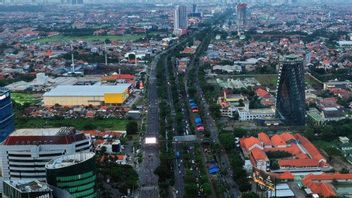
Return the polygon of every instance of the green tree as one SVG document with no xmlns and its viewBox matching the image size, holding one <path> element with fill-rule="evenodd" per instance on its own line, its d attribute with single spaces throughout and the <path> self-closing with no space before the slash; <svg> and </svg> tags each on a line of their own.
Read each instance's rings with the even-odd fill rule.
<svg viewBox="0 0 352 198">
<path fill-rule="evenodd" d="M 253 192 L 247 192 L 243 194 L 242 197 L 243 198 L 259 198 L 259 195 Z"/>
<path fill-rule="evenodd" d="M 224 132 L 219 134 L 219 140 L 225 149 L 229 151 L 230 150 L 234 149 L 235 145 L 235 138 L 233 134 L 234 133 L 224 133 Z"/>
<path fill-rule="evenodd" d="M 138 131 L 138 123 L 135 121 L 132 120 L 128 122 L 126 126 L 126 133 L 129 134 L 136 134 Z"/>
<path fill-rule="evenodd" d="M 287 158 L 292 156 L 293 155 L 289 153 L 284 151 L 271 151 L 266 153 L 269 159 L 273 159 L 271 158 L 275 159 L 282 158 Z"/>
<path fill-rule="evenodd" d="M 132 53 L 131 52 L 128 56 L 129 61 L 130 60 L 132 60 L 136 59 L 136 55 Z"/>
<path fill-rule="evenodd" d="M 83 130 L 92 130 L 97 129 L 97 126 L 96 125 L 92 123 L 89 123 L 83 126 Z"/>
<path fill-rule="evenodd" d="M 220 105 L 216 104 L 210 104 L 209 110 L 215 118 L 220 118 L 221 114 L 220 109 Z"/>
</svg>

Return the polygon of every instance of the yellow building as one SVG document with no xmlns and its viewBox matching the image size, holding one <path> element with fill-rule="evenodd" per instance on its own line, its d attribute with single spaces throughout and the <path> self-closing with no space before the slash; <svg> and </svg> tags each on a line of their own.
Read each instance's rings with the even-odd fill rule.
<svg viewBox="0 0 352 198">
<path fill-rule="evenodd" d="M 81 105 L 86 106 L 92 105 L 94 106 L 106 104 L 122 104 L 126 101 L 129 96 L 131 84 L 120 84 L 116 85 L 72 85 L 58 86 L 50 91 L 45 93 L 43 96 L 44 106 L 53 106 L 57 104 L 64 106 L 77 106 Z"/>
<path fill-rule="evenodd" d="M 226 94 L 224 91 L 224 100 L 227 102 L 238 102 L 242 100 L 243 101 L 246 99 L 243 95 L 239 94 Z"/>
</svg>

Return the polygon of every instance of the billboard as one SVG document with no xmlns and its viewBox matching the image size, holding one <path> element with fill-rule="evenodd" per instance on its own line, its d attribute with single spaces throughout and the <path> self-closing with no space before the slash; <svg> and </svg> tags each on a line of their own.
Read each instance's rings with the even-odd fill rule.
<svg viewBox="0 0 352 198">
<path fill-rule="evenodd" d="M 146 137 L 145 140 L 145 144 L 157 144 L 157 140 L 156 137 Z"/>
</svg>

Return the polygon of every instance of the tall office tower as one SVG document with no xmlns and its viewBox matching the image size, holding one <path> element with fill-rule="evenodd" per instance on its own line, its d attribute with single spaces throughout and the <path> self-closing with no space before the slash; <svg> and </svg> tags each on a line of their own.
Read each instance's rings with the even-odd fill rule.
<svg viewBox="0 0 352 198">
<path fill-rule="evenodd" d="M 245 26 L 247 21 L 246 20 L 247 4 L 243 3 L 239 3 L 237 6 L 237 25 L 238 27 L 242 27 Z"/>
<path fill-rule="evenodd" d="M 182 5 L 178 5 L 177 7 L 176 5 L 175 13 L 174 30 L 183 29 L 187 29 L 187 10 L 186 6 Z"/>
<path fill-rule="evenodd" d="M 21 129 L 17 130 L 7 137 L 0 146 L 0 160 L 2 176 L 0 178 L 0 183 L 4 180 L 36 179 L 42 181 L 46 181 L 46 173 L 45 164 L 51 160 L 63 155 L 68 155 L 80 152 L 90 152 L 91 146 L 90 138 L 86 137 L 84 134 L 77 131 L 73 128 L 63 127 L 65 128 L 53 128 L 31 129 Z M 3 186 L 0 184 L 0 192 L 3 192 Z"/>
<path fill-rule="evenodd" d="M 280 61 L 280 65 L 277 85 L 276 106 L 276 113 L 279 118 L 283 120 L 283 122 L 289 125 L 305 125 L 305 89 L 304 74 L 303 59 L 297 56 L 293 55 L 283 57 Z"/>
<path fill-rule="evenodd" d="M 8 89 L 0 87 L 0 142 L 1 142 L 11 133 L 15 130 L 14 116 L 13 111 L 12 102 L 10 92 Z"/>
<path fill-rule="evenodd" d="M 97 198 L 96 187 L 96 178 L 95 153 L 76 153 L 78 154 L 63 156 L 52 160 L 45 165 L 46 169 L 47 183 L 53 186 L 57 187 L 70 193 L 74 197 Z M 56 189 L 54 187 L 54 194 Z"/>
<path fill-rule="evenodd" d="M 192 7 L 192 13 L 197 13 L 198 12 L 197 5 L 198 4 L 193 4 Z"/>
</svg>

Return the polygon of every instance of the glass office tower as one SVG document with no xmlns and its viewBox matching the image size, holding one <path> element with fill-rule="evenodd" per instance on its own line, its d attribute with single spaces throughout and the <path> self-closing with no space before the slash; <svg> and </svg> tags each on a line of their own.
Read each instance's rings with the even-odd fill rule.
<svg viewBox="0 0 352 198">
<path fill-rule="evenodd" d="M 285 123 L 289 125 L 305 125 L 305 89 L 304 74 L 303 59 L 297 56 L 293 55 L 283 57 L 280 61 L 280 66 L 278 80 L 277 85 L 276 108 L 276 113 L 279 118 Z"/>
<path fill-rule="evenodd" d="M 0 87 L 0 142 L 1 142 L 11 133 L 15 130 L 14 116 L 13 111 L 12 103 L 11 99 L 10 92 L 8 89 Z"/>
</svg>

